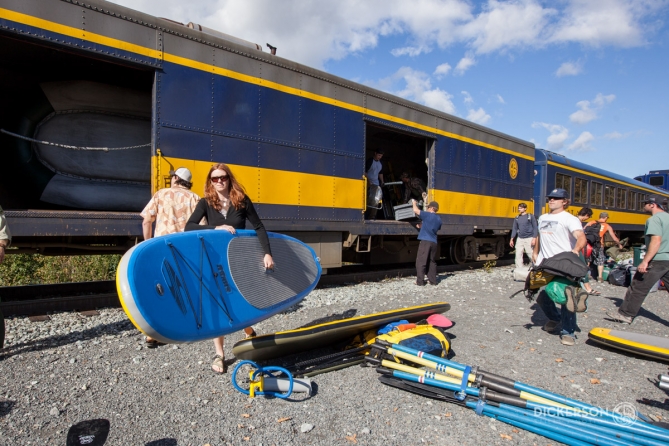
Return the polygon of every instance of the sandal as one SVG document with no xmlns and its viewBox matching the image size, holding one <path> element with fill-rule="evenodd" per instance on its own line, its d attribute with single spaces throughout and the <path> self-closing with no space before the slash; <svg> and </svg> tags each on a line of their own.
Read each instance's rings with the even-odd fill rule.
<svg viewBox="0 0 669 446">
<path fill-rule="evenodd" d="M 593 295 L 600 296 L 601 294 L 602 293 L 596 290 L 593 290 L 588 293 L 589 295 Z"/>
<path fill-rule="evenodd" d="M 245 337 L 245 339 L 256 337 L 257 335 L 256 331 L 251 327 L 249 327 L 244 329 Z M 246 331 L 250 328 L 250 332 Z"/>
<path fill-rule="evenodd" d="M 227 373 L 227 366 L 225 363 L 223 356 L 217 354 L 214 358 L 213 362 L 211 367 L 213 372 L 219 374 L 223 374 Z M 214 369 L 215 366 L 218 370 Z"/>
<path fill-rule="evenodd" d="M 156 348 L 159 346 L 165 345 L 165 344 L 159 341 L 154 339 L 147 336 L 146 338 L 145 336 L 145 340 L 144 344 L 146 348 Z"/>
</svg>

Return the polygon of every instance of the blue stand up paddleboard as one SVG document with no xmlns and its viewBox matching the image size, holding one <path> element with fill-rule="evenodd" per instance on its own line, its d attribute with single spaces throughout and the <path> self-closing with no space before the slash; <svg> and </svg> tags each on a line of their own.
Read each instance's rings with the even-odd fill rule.
<svg viewBox="0 0 669 446">
<path fill-rule="evenodd" d="M 263 264 L 264 252 L 254 230 L 238 230 L 235 235 L 223 230 L 201 230 L 168 235 L 147 240 L 133 247 L 122 258 L 118 266 L 116 279 L 118 292 L 122 306 L 132 323 L 145 334 L 163 343 L 177 343 L 204 340 L 241 330 L 285 310 L 303 299 L 317 284 L 322 272 L 319 261 L 313 249 L 296 239 L 280 234 L 268 233 L 275 269 L 266 271 Z"/>
</svg>

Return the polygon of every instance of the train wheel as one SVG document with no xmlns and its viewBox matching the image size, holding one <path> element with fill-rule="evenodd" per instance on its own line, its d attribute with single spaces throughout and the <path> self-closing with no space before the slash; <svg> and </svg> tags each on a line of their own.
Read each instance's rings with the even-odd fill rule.
<svg viewBox="0 0 669 446">
<path fill-rule="evenodd" d="M 457 238 L 450 241 L 449 246 L 449 256 L 451 263 L 459 265 L 465 263 L 466 259 L 464 248 L 464 238 Z"/>
</svg>

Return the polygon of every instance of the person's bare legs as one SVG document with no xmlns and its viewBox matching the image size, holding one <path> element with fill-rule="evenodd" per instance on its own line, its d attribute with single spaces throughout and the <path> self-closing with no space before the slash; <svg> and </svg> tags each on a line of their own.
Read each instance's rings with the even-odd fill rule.
<svg viewBox="0 0 669 446">
<path fill-rule="evenodd" d="M 224 338 L 225 337 L 221 336 L 220 337 L 214 338 L 214 344 L 216 352 L 216 355 L 221 356 L 219 357 L 224 358 Z M 212 365 L 212 370 L 213 370 L 218 373 L 222 373 L 225 371 L 219 367 Z"/>
</svg>

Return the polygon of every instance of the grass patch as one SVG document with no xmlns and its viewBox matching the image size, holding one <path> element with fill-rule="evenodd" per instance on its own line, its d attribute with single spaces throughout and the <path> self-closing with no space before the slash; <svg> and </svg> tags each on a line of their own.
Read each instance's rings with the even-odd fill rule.
<svg viewBox="0 0 669 446">
<path fill-rule="evenodd" d="M 105 280 L 114 280 L 116 271 L 121 255 L 58 256 L 45 256 L 37 254 L 10 254 L 5 256 L 4 262 L 0 266 L 0 286 L 14 286 L 38 284 L 48 284 L 70 282 L 79 282 Z"/>
</svg>

